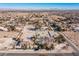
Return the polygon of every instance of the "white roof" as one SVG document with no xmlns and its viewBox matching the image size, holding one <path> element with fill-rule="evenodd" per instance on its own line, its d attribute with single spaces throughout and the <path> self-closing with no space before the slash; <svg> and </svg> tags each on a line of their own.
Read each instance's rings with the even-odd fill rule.
<svg viewBox="0 0 79 59">
<path fill-rule="evenodd" d="M 79 27 L 76 27 L 73 29 L 78 30 L 79 30 Z"/>
<path fill-rule="evenodd" d="M 8 31 L 8 29 L 3 27 L 0 27 L 1 30 Z"/>
<path fill-rule="evenodd" d="M 61 48 L 67 45 L 65 44 L 61 43 L 63 44 L 59 44 L 54 48 L 58 49 L 62 49 Z"/>
</svg>

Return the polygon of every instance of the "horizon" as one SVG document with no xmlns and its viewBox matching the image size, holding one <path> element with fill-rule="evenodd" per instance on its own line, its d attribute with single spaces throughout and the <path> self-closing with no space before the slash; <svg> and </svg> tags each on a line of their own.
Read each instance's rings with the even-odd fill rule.
<svg viewBox="0 0 79 59">
<path fill-rule="evenodd" d="M 0 3 L 0 9 L 31 9 L 35 10 L 46 9 L 54 9 L 67 10 L 76 10 L 74 9 L 79 10 L 79 3 Z"/>
</svg>

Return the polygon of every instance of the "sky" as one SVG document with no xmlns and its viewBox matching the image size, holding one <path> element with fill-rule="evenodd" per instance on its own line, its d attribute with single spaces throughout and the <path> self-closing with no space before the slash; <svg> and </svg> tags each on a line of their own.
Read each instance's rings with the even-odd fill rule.
<svg viewBox="0 0 79 59">
<path fill-rule="evenodd" d="M 20 9 L 79 9 L 79 3 L 0 3 L 0 8 L 7 8 Z"/>
</svg>

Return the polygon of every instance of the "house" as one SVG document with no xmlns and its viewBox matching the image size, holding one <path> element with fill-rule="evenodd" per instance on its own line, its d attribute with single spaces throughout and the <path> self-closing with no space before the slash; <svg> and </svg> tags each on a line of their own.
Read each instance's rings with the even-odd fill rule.
<svg viewBox="0 0 79 59">
<path fill-rule="evenodd" d="M 8 29 L 3 27 L 0 27 L 0 31 L 8 31 Z"/>
<path fill-rule="evenodd" d="M 79 27 L 75 27 L 74 30 L 74 31 L 78 31 L 79 33 Z"/>
</svg>

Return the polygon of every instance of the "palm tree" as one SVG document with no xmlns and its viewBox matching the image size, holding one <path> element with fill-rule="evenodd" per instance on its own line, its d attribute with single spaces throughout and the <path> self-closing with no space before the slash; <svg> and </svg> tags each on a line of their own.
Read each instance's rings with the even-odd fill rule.
<svg viewBox="0 0 79 59">
<path fill-rule="evenodd" d="M 64 43 L 65 42 L 65 38 L 61 35 L 59 35 L 59 36 L 55 38 L 55 42 L 60 43 Z"/>
<path fill-rule="evenodd" d="M 9 26 L 9 30 L 12 31 L 16 30 L 15 29 L 15 26 Z"/>
</svg>

